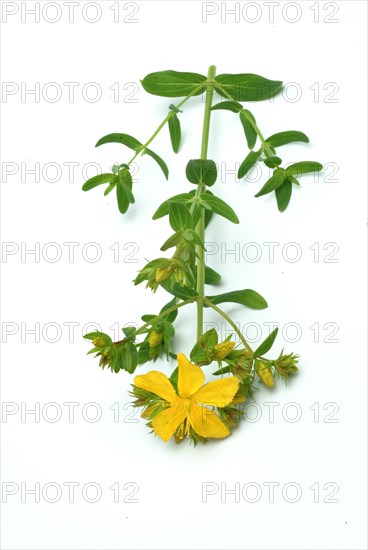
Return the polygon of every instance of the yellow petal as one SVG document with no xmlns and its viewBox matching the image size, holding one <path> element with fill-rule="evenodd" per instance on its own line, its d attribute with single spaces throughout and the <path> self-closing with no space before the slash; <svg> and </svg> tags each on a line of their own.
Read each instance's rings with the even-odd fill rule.
<svg viewBox="0 0 368 550">
<path fill-rule="evenodd" d="M 226 378 L 208 383 L 201 387 L 193 396 L 193 400 L 198 403 L 220 407 L 224 407 L 230 404 L 239 387 L 239 382 L 237 378 L 233 376 Z"/>
<path fill-rule="evenodd" d="M 194 394 L 201 386 L 205 379 L 205 375 L 200 367 L 190 362 L 184 354 L 180 353 L 177 355 L 178 365 L 178 387 L 179 395 L 183 398 L 187 398 Z"/>
<path fill-rule="evenodd" d="M 167 409 L 163 411 L 153 418 L 152 422 L 152 426 L 155 432 L 159 437 L 165 441 L 167 441 L 172 437 L 179 426 L 185 419 L 187 415 L 187 412 L 182 405 L 173 405 Z"/>
<path fill-rule="evenodd" d="M 177 399 L 177 395 L 171 383 L 167 377 L 162 372 L 156 371 L 151 371 L 143 375 L 139 375 L 134 378 L 134 385 L 158 396 L 171 403 Z"/>
<path fill-rule="evenodd" d="M 219 418 L 216 414 L 205 407 L 201 407 L 193 403 L 189 413 L 189 420 L 194 431 L 200 436 L 207 438 L 223 438 L 228 436 L 230 432 L 223 422 Z"/>
</svg>

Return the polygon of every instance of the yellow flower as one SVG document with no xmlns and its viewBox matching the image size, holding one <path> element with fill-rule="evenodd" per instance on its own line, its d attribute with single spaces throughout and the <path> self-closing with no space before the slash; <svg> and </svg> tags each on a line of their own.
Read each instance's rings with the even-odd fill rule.
<svg viewBox="0 0 368 550">
<path fill-rule="evenodd" d="M 162 341 L 164 336 L 162 332 L 152 331 L 149 336 L 148 341 L 151 348 L 157 347 Z"/>
<path fill-rule="evenodd" d="M 257 367 L 257 373 L 260 379 L 266 386 L 270 388 L 273 387 L 274 383 L 274 378 L 271 369 L 265 365 L 265 364 L 260 361 L 259 360 Z"/>
<path fill-rule="evenodd" d="M 168 403 L 168 407 L 152 418 L 152 426 L 155 433 L 164 441 L 168 441 L 182 425 L 186 419 L 186 436 L 190 433 L 191 427 L 197 435 L 206 438 L 223 438 L 229 435 L 230 431 L 215 413 L 207 407 L 210 406 L 221 408 L 225 407 L 231 403 L 239 387 L 239 382 L 237 378 L 232 376 L 204 384 L 205 377 L 201 368 L 188 360 L 185 355 L 180 353 L 177 357 L 178 361 L 178 394 L 169 380 L 161 371 L 151 371 L 144 375 L 135 376 L 134 385 L 160 397 Z"/>
</svg>

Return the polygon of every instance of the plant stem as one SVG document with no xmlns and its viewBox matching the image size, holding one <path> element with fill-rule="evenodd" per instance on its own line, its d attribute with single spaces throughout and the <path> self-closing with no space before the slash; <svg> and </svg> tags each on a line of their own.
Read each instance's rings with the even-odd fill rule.
<svg viewBox="0 0 368 550">
<path fill-rule="evenodd" d="M 161 130 L 174 114 L 174 111 L 171 110 L 152 135 L 148 140 L 143 146 L 143 150 L 151 143 Z M 179 109 L 183 105 L 194 95 L 202 88 L 202 84 L 197 87 L 187 96 L 176 105 L 175 104 L 175 108 Z M 127 164 L 130 165 L 142 151 L 142 150 L 138 150 Z"/>
<path fill-rule="evenodd" d="M 190 298 L 175 305 L 170 308 L 167 309 L 158 315 L 151 319 L 151 320 L 140 327 L 136 332 L 137 335 L 141 333 L 149 326 L 150 326 L 169 314 L 174 311 L 188 304 L 192 303 L 197 300 L 197 296 L 193 296 L 195 297 Z"/>
<path fill-rule="evenodd" d="M 244 345 L 247 351 L 253 354 L 253 351 L 246 340 L 245 339 L 243 335 L 234 322 L 223 310 L 209 300 L 205 298 L 204 301 L 205 304 L 213 309 L 221 315 L 232 327 L 239 337 L 241 341 Z"/>
<path fill-rule="evenodd" d="M 274 154 L 270 148 L 269 144 L 266 142 L 262 133 L 258 126 L 252 118 L 244 111 L 243 112 L 244 116 L 253 127 L 257 134 L 262 144 L 263 149 L 266 156 L 273 156 Z M 230 94 L 221 86 L 220 85 L 222 93 L 229 99 L 233 101 L 236 101 L 234 97 Z"/>
<path fill-rule="evenodd" d="M 204 115 L 202 136 L 201 153 L 201 160 L 207 159 L 210 126 L 212 99 L 213 101 L 214 82 L 216 71 L 216 66 L 209 66 L 207 77 L 207 84 Z M 199 245 L 196 246 L 197 262 L 197 290 L 199 297 L 197 304 L 197 341 L 201 338 L 203 331 L 203 300 L 205 297 L 205 268 L 204 249 Z M 205 212 L 203 207 L 201 207 L 199 220 L 196 229 L 201 242 L 204 243 L 205 235 Z M 206 188 L 205 184 L 198 184 L 196 195 L 198 197 L 205 192 Z"/>
</svg>

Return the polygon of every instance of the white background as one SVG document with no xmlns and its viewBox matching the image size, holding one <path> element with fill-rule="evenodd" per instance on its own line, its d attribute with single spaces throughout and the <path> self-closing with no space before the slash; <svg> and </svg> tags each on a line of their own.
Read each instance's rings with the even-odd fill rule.
<svg viewBox="0 0 368 550">
<path fill-rule="evenodd" d="M 365 281 L 366 109 L 366 2 L 317 3 L 276 3 L 273 23 L 266 3 L 239 3 L 240 18 L 225 13 L 234 3 L 213 3 L 207 9 L 216 12 L 203 22 L 203 2 L 152 2 L 120 3 L 119 22 L 114 22 L 113 1 L 98 2 L 102 17 L 93 24 L 94 6 L 82 16 L 83 0 L 75 8 L 75 21 L 70 23 L 67 5 L 59 1 L 60 21 L 52 4 L 37 22 L 23 11 L 35 2 L 2 2 L 2 79 L 14 93 L 2 97 L 3 140 L 2 237 L 9 255 L 3 255 L 3 348 L 2 391 L 3 407 L 14 414 L 2 416 L 2 488 L 15 490 L 2 505 L 2 544 L 4 549 L 195 549 L 365 549 L 366 368 Z M 223 274 L 222 290 L 253 288 L 267 298 L 270 308 L 259 312 L 228 306 L 229 311 L 254 343 L 268 336 L 270 323 L 279 321 L 281 330 L 273 350 L 300 353 L 300 374 L 287 386 L 256 393 L 258 407 L 248 408 L 248 419 L 229 439 L 197 447 L 165 443 L 149 434 L 143 422 L 127 408 L 131 376 L 101 371 L 82 337 L 88 323 L 98 322 L 103 330 L 138 321 L 143 313 L 155 313 L 166 301 L 166 295 L 131 286 L 137 270 L 154 257 L 169 232 L 167 220 L 149 221 L 160 201 L 188 188 L 183 171 L 188 160 L 199 156 L 203 103 L 196 97 L 181 116 L 183 141 L 178 157 L 171 150 L 166 127 L 151 145 L 171 167 L 168 183 L 152 159 L 141 158 L 135 184 L 136 203 L 124 218 L 119 214 L 114 194 L 104 199 L 101 187 L 86 194 L 81 191 L 87 163 L 97 163 L 103 171 L 130 158 L 130 151 L 116 144 L 93 149 L 98 138 L 110 132 L 128 132 L 144 142 L 163 119 L 172 100 L 146 94 L 138 83 L 149 72 L 170 69 L 205 73 L 211 63 L 221 72 L 251 72 L 286 82 L 286 92 L 273 101 L 249 105 L 265 135 L 294 128 L 306 132 L 312 143 L 291 145 L 278 150 L 285 162 L 316 159 L 327 167 L 318 180 L 305 175 L 286 212 L 279 214 L 273 197 L 253 198 L 263 182 L 237 181 L 232 171 L 248 151 L 238 118 L 230 112 L 213 113 L 209 154 L 221 167 L 215 191 L 235 208 L 241 221 L 240 227 L 216 218 L 205 238 L 217 252 L 208 256 L 208 263 Z M 176 351 L 189 352 L 195 340 L 194 307 L 178 315 Z M 101 500 L 87 503 L 81 491 L 88 482 L 101 488 Z M 101 100 L 92 103 L 81 91 L 92 82 L 100 86 Z M 41 495 L 47 482 L 62 490 L 59 502 L 51 503 L 53 489 Z M 40 503 L 20 489 L 41 485 Z M 95 242 L 103 254 L 99 262 L 87 261 L 96 251 L 84 245 Z M 202 483 L 212 483 L 213 495 L 203 502 Z M 134 486 L 138 484 L 137 503 L 123 502 Z M 90 403 L 95 401 L 103 414 L 98 422 L 87 421 L 96 413 Z M 41 97 L 20 94 L 40 83 Z M 74 503 L 70 501 L 66 482 L 76 482 Z M 74 423 L 69 420 L 67 402 L 76 402 Z M 80 83 L 72 100 L 65 82 Z M 20 411 L 40 406 L 40 419 Z M 120 484 L 120 502 L 115 503 L 111 485 Z M 67 243 L 76 243 L 74 262 L 69 259 Z M 121 254 L 115 263 L 111 246 L 118 241 Z M 51 262 L 55 250 L 46 245 L 56 243 L 62 258 Z M 45 405 L 55 402 L 63 416 L 52 423 L 56 409 Z M 40 245 L 40 257 L 20 252 Z M 53 103 L 52 81 L 63 94 Z M 119 82 L 120 96 L 115 103 L 111 86 Z M 162 361 L 157 366 L 168 373 L 176 366 Z M 224 490 L 240 487 L 240 501 Z M 278 243 L 272 263 L 267 243 Z M 26 172 L 39 163 L 40 177 Z M 256 250 L 246 245 L 254 242 L 261 257 L 252 263 Z M 267 483 L 278 484 L 271 500 Z M 221 323 L 208 310 L 205 321 Z M 5 21 L 5 11 L 20 10 Z M 300 500 L 291 503 L 299 486 Z M 72 177 L 67 163 L 76 163 Z M 270 414 L 271 402 L 275 407 L 274 422 Z M 318 498 L 310 487 L 320 487 Z M 302 256 L 291 262 L 297 249 Z M 40 336 L 25 332 L 33 327 Z M 236 255 L 225 254 L 238 246 Z M 97 173 L 91 166 L 87 177 Z"/>
</svg>

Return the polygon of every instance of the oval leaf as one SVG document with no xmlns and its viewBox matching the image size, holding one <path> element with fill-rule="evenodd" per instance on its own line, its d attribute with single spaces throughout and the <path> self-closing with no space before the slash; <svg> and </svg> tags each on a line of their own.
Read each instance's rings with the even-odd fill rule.
<svg viewBox="0 0 368 550">
<path fill-rule="evenodd" d="M 279 328 L 275 328 L 270 334 L 254 352 L 254 356 L 257 357 L 261 356 L 265 354 L 271 349 L 274 342 L 277 336 Z"/>
<path fill-rule="evenodd" d="M 322 170 L 323 168 L 322 164 L 319 163 L 314 161 L 304 161 L 293 164 L 286 169 L 286 174 L 291 176 L 305 174 L 303 173 L 317 172 Z"/>
<path fill-rule="evenodd" d="M 277 133 L 273 135 L 266 139 L 266 142 L 270 144 L 273 147 L 277 147 L 288 144 L 294 142 L 302 142 L 309 143 L 309 138 L 303 132 L 297 131 L 286 131 L 284 132 Z"/>
<path fill-rule="evenodd" d="M 232 222 L 238 224 L 239 220 L 236 214 L 232 208 L 228 204 L 218 197 L 213 195 L 204 195 L 200 197 L 202 202 L 209 205 L 214 213 L 218 214 Z"/>
<path fill-rule="evenodd" d="M 162 170 L 166 178 L 167 180 L 169 176 L 169 170 L 165 162 L 161 157 L 151 150 L 147 148 L 144 150 L 144 154 L 147 154 L 153 158 L 158 164 Z"/>
<path fill-rule="evenodd" d="M 176 231 L 187 229 L 193 229 L 193 222 L 191 214 L 189 210 L 183 203 L 178 202 L 169 203 L 169 221 L 172 228 Z"/>
<path fill-rule="evenodd" d="M 172 202 L 184 202 L 189 201 L 192 197 L 193 196 L 189 193 L 183 193 L 174 196 L 167 200 L 162 203 L 158 208 L 154 214 L 152 218 L 153 219 L 155 220 L 165 216 L 168 215 L 169 211 L 169 203 Z"/>
<path fill-rule="evenodd" d="M 255 119 L 251 112 L 245 109 L 244 109 L 239 113 L 240 119 L 242 123 L 246 138 L 249 149 L 253 149 L 255 145 L 257 138 L 257 134 L 255 129 L 253 125 L 251 124 L 250 119 L 255 123 Z"/>
<path fill-rule="evenodd" d="M 181 128 L 180 121 L 176 113 L 174 113 L 171 117 L 168 122 L 169 131 L 173 150 L 175 153 L 178 152 L 180 146 L 181 138 Z"/>
<path fill-rule="evenodd" d="M 118 207 L 120 212 L 123 214 L 125 214 L 129 207 L 129 203 L 134 203 L 134 197 L 131 191 L 132 189 L 132 177 L 128 169 L 123 169 L 119 174 L 119 181 L 116 187 Z"/>
<path fill-rule="evenodd" d="M 285 175 L 283 170 L 279 169 L 281 170 L 275 170 L 275 171 L 271 177 L 264 185 L 260 191 L 255 195 L 255 197 L 259 197 L 269 193 L 273 191 L 279 187 L 283 183 L 285 179 Z"/>
<path fill-rule="evenodd" d="M 234 291 L 218 295 L 206 297 L 211 301 L 214 305 L 226 302 L 238 303 L 242 305 L 246 306 L 252 309 L 264 309 L 268 307 L 268 305 L 266 301 L 260 294 L 253 290 L 249 289 Z"/>
<path fill-rule="evenodd" d="M 239 103 L 235 101 L 224 101 L 219 103 L 218 103 L 211 108 L 211 110 L 229 110 L 235 113 L 239 113 L 243 108 L 243 106 Z"/>
<path fill-rule="evenodd" d="M 141 83 L 146 92 L 163 97 L 183 97 L 190 94 L 199 95 L 205 90 L 203 84 L 207 78 L 201 74 L 168 70 L 159 72 L 151 73 L 144 78 Z M 199 89 L 195 91 L 197 87 Z"/>
<path fill-rule="evenodd" d="M 97 147 L 103 144 L 110 143 L 120 143 L 134 150 L 142 146 L 141 142 L 140 142 L 134 137 L 127 134 L 119 133 L 112 133 L 103 137 L 96 143 L 96 147 Z"/>
<path fill-rule="evenodd" d="M 279 211 L 282 212 L 286 209 L 290 201 L 292 192 L 292 183 L 290 180 L 286 179 L 284 183 L 279 187 L 275 190 L 276 198 Z"/>
<path fill-rule="evenodd" d="M 189 161 L 186 167 L 186 176 L 189 181 L 194 184 L 203 184 L 208 186 L 212 186 L 215 182 L 217 178 L 217 168 L 215 162 L 212 160 L 194 159 Z"/>
<path fill-rule="evenodd" d="M 93 177 L 88 180 L 83 184 L 82 189 L 84 191 L 88 191 L 97 186 L 103 184 L 107 183 L 111 183 L 114 179 L 115 175 L 111 173 L 107 173 L 105 174 L 100 174 Z"/>
<path fill-rule="evenodd" d="M 261 151 L 251 151 L 244 160 L 241 164 L 238 171 L 238 178 L 240 179 L 244 177 L 256 163 L 259 158 L 261 155 Z"/>
<path fill-rule="evenodd" d="M 261 101 L 272 97 L 281 91 L 282 85 L 282 81 L 274 81 L 255 74 L 223 74 L 216 77 L 216 82 L 220 84 L 216 89 L 220 95 L 226 97 L 226 91 L 235 101 Z"/>
</svg>

